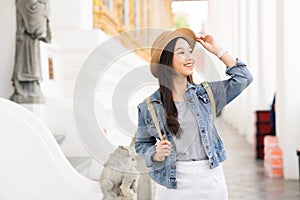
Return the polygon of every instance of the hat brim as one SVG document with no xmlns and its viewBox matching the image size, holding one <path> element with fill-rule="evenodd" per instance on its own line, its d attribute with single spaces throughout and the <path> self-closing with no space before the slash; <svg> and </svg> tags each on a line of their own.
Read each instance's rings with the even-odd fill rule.
<svg viewBox="0 0 300 200">
<path fill-rule="evenodd" d="M 193 50 L 194 50 L 196 42 L 196 36 L 194 32 L 191 29 L 187 28 L 180 28 L 173 31 L 168 31 L 164 32 L 157 37 L 152 46 L 151 50 L 151 54 L 150 69 L 153 76 L 157 78 L 158 76 L 158 64 L 160 60 L 161 55 L 166 46 L 174 39 L 177 38 L 182 38 L 186 40 L 192 49 Z"/>
</svg>

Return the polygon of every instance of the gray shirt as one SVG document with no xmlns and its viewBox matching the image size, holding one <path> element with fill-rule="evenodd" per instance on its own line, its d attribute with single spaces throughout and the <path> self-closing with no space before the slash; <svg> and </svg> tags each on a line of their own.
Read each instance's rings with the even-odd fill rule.
<svg viewBox="0 0 300 200">
<path fill-rule="evenodd" d="M 176 146 L 176 155 L 177 161 L 192 161 L 203 160 L 208 159 L 205 153 L 205 152 L 199 132 L 197 123 L 196 119 L 193 114 L 187 103 L 185 101 L 183 102 L 175 102 L 176 107 L 178 111 L 178 121 L 180 125 L 180 128 L 176 136 L 172 135 L 174 141 Z"/>
</svg>

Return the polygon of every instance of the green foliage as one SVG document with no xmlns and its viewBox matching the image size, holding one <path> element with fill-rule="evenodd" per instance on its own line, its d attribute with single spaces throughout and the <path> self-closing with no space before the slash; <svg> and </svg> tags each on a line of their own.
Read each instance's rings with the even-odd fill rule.
<svg viewBox="0 0 300 200">
<path fill-rule="evenodd" d="M 175 28 L 188 27 L 189 27 L 188 16 L 182 15 L 178 15 L 178 14 L 174 16 L 174 20 Z"/>
</svg>

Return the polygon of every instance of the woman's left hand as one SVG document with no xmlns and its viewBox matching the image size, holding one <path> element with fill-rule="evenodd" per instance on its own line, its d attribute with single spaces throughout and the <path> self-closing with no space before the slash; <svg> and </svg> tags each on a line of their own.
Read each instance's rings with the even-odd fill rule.
<svg viewBox="0 0 300 200">
<path fill-rule="evenodd" d="M 214 54 L 217 55 L 219 51 L 223 50 L 222 49 L 220 45 L 218 45 L 213 36 L 212 36 L 208 34 L 202 34 L 198 37 L 196 37 L 196 41 L 200 43 L 205 49 Z"/>
</svg>

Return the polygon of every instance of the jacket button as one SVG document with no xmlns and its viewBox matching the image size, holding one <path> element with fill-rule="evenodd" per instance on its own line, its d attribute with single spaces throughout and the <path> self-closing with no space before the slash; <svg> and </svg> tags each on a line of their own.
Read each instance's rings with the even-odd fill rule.
<svg viewBox="0 0 300 200">
<path fill-rule="evenodd" d="M 175 169 L 176 167 L 177 166 L 173 165 L 172 164 L 171 169 Z"/>
<path fill-rule="evenodd" d="M 203 129 L 200 131 L 203 133 L 205 133 L 205 130 Z"/>
</svg>

